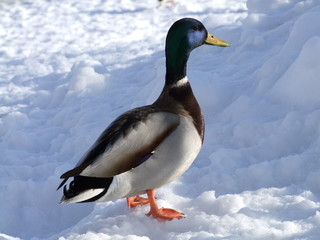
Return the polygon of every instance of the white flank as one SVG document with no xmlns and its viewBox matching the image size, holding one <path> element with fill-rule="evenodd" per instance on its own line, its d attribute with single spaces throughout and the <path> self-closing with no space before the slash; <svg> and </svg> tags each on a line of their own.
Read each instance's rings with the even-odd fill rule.
<svg viewBox="0 0 320 240">
<path fill-rule="evenodd" d="M 152 157 L 138 167 L 114 177 L 114 179 L 107 193 L 98 201 L 107 201 L 125 197 L 138 195 L 145 192 L 146 189 L 155 189 L 173 181 L 184 173 L 190 166 L 195 159 L 199 152 L 201 147 L 201 139 L 190 118 L 186 117 L 180 117 L 180 123 L 176 130 L 174 131 L 156 148 Z"/>
</svg>

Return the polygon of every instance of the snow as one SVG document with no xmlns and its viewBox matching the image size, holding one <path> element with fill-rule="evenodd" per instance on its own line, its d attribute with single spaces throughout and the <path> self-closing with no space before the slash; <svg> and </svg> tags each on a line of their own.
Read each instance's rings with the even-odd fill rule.
<svg viewBox="0 0 320 240">
<path fill-rule="evenodd" d="M 0 239 L 12 240 L 29 239 L 57 239 L 61 240 L 100 239 L 127 239 L 134 240 L 161 239 L 303 239 L 317 240 L 320 234 L 320 111 L 318 58 L 320 54 L 320 2 L 316 0 L 257 0 L 177 1 L 174 8 L 166 6 L 157 8 L 157 0 L 135 1 L 126 0 L 56 1 L 43 0 L 33 1 L 0 1 L 0 235 Z M 205 142 L 201 152 L 189 170 L 179 179 L 157 191 L 158 204 L 163 207 L 171 207 L 186 213 L 186 219 L 162 222 L 146 216 L 148 205 L 128 210 L 123 199 L 114 202 L 60 205 L 61 191 L 56 191 L 61 174 L 74 166 L 107 125 L 121 113 L 131 108 L 152 103 L 158 96 L 163 86 L 165 73 L 164 42 L 166 34 L 172 23 L 183 17 L 199 18 L 212 34 L 232 44 L 229 48 L 204 46 L 192 51 L 188 66 L 188 77 L 203 111 L 206 122 Z"/>
</svg>

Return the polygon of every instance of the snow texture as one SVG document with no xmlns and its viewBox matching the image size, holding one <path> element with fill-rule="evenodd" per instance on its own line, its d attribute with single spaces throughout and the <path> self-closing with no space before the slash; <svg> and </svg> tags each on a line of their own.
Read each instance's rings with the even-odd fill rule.
<svg viewBox="0 0 320 240">
<path fill-rule="evenodd" d="M 0 239 L 10 240 L 33 239 L 86 240 L 136 240 L 159 239 L 169 240 L 238 239 L 320 239 L 320 70 L 319 66 L 320 46 L 320 2 L 316 0 L 254 0 L 176 1 L 175 7 L 165 5 L 159 8 L 156 0 L 135 1 L 131 0 L 75 0 L 61 1 L 39 0 L 2 0 L 0 6 Z M 201 152 L 192 166 L 181 178 L 157 191 L 158 204 L 163 207 L 173 207 L 186 213 L 186 219 L 162 222 L 146 216 L 149 206 L 144 206 L 128 210 L 124 198 L 113 202 L 60 205 L 61 191 L 56 191 L 61 173 L 73 167 L 108 124 L 121 113 L 132 108 L 152 103 L 163 88 L 165 69 L 164 46 L 165 35 L 173 22 L 184 17 L 192 17 L 202 21 L 212 34 L 231 43 L 229 48 L 203 46 L 192 52 L 188 65 L 188 77 L 204 113 L 206 124 L 205 142 Z"/>
</svg>

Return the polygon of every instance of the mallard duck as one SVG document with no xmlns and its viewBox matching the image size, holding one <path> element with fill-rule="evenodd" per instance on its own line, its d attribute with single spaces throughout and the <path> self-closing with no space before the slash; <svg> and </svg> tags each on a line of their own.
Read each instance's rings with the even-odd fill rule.
<svg viewBox="0 0 320 240">
<path fill-rule="evenodd" d="M 191 165 L 200 151 L 204 137 L 204 120 L 198 103 L 194 95 L 186 75 L 187 62 L 191 51 L 204 44 L 226 47 L 228 43 L 211 35 L 200 21 L 190 18 L 184 18 L 175 22 L 169 30 L 166 39 L 166 66 L 165 85 L 159 97 L 153 104 L 129 110 L 114 120 L 99 137 L 74 168 L 61 175 L 63 180 L 58 189 L 64 186 L 61 203 L 88 202 L 97 202 L 110 201 L 126 197 L 128 208 L 144 204 L 150 204 L 150 211 L 146 215 L 165 220 L 179 219 L 185 216 L 178 211 L 166 208 L 158 208 L 155 198 L 155 190 L 173 181 L 184 173 Z M 68 178 L 74 178 L 68 186 L 67 182 Z M 147 199 L 138 195 L 147 193 Z"/>
</svg>

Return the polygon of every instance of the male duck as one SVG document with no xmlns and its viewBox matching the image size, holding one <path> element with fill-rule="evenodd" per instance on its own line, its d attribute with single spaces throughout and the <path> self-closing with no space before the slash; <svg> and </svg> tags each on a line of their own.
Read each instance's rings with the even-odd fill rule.
<svg viewBox="0 0 320 240">
<path fill-rule="evenodd" d="M 155 201 L 154 190 L 176 179 L 188 169 L 198 154 L 202 145 L 204 136 L 204 122 L 200 107 L 194 96 L 186 75 L 186 65 L 190 52 L 195 48 L 205 44 L 223 47 L 229 46 L 228 43 L 213 36 L 209 33 L 200 21 L 190 18 L 185 18 L 175 22 L 169 30 L 166 40 L 166 68 L 165 85 L 159 97 L 153 104 L 133 109 L 123 114 L 112 122 L 74 168 L 61 175 L 63 180 L 58 189 L 64 186 L 63 196 L 61 200 L 62 203 L 111 201 L 121 198 L 127 198 L 128 207 L 150 203 L 150 212 L 146 215 L 165 220 L 179 219 L 185 216 L 176 210 L 163 208 L 159 209 Z M 67 189 L 66 182 L 71 176 L 73 179 Z M 147 193 L 148 198 L 143 198 L 138 195 Z"/>
</svg>

